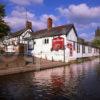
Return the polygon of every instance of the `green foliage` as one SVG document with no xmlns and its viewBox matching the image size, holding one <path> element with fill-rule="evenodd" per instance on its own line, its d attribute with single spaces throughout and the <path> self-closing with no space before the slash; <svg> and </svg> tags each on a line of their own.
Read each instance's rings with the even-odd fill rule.
<svg viewBox="0 0 100 100">
<path fill-rule="evenodd" d="M 94 46 L 100 47 L 100 38 L 95 38 L 93 41 L 93 45 L 96 45 Z"/>
<path fill-rule="evenodd" d="M 2 37 L 7 35 L 8 33 L 9 31 L 10 33 L 10 28 L 4 20 L 3 20 L 5 16 L 5 11 L 4 7 L 6 7 L 4 5 L 0 4 L 0 38 L 2 38 Z"/>
<path fill-rule="evenodd" d="M 96 32 L 95 30 L 95 35 L 97 38 L 100 37 L 100 27 L 97 27 Z"/>
<path fill-rule="evenodd" d="M 0 18 L 5 16 L 5 12 L 4 5 L 0 4 Z"/>
<path fill-rule="evenodd" d="M 0 55 L 4 53 L 4 50 L 1 49 L 0 51 Z"/>
</svg>

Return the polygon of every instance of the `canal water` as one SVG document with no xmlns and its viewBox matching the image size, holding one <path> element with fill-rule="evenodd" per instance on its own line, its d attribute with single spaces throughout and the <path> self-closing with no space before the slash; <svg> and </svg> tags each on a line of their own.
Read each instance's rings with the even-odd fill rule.
<svg viewBox="0 0 100 100">
<path fill-rule="evenodd" d="M 0 100 L 100 100 L 100 66 L 99 59 L 96 59 L 96 60 L 85 62 L 81 64 L 74 64 L 69 66 L 65 66 L 57 68 L 50 69 L 36 72 L 30 72 L 21 74 L 17 74 L 5 76 L 0 76 Z"/>
</svg>

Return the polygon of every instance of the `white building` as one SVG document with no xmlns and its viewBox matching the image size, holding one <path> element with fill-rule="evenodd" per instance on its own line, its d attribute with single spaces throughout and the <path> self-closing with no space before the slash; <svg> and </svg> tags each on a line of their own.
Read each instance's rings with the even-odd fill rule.
<svg viewBox="0 0 100 100">
<path fill-rule="evenodd" d="M 24 52 L 24 51 L 26 47 L 24 46 L 27 46 L 27 41 L 25 41 L 25 38 L 31 37 L 30 33 L 32 33 L 33 32 L 31 27 L 32 27 L 30 22 L 28 22 L 27 21 L 26 26 L 23 30 L 22 28 L 21 30 L 14 33 L 12 33 L 8 36 L 6 36 L 4 40 L 5 46 L 5 51 L 8 52 L 19 52 L 19 48 L 20 50 L 19 45 L 21 45 L 22 52 Z"/>
<path fill-rule="evenodd" d="M 55 27 L 52 27 L 52 19 L 50 18 L 48 18 L 47 25 L 47 29 L 40 30 L 40 31 L 33 32 L 32 30 L 32 26 L 30 22 L 27 22 L 26 27 L 26 28 L 22 30 L 17 32 L 9 37 L 9 38 L 5 40 L 8 44 L 7 45 L 7 52 L 16 52 L 18 49 L 19 44 L 23 44 L 23 47 L 21 49 L 23 48 L 24 53 L 29 53 L 34 56 L 40 58 L 54 61 L 69 62 L 71 60 L 76 60 L 77 58 L 88 57 L 95 56 L 99 55 L 99 49 L 91 46 L 84 42 L 80 42 L 77 33 L 73 24 L 64 25 Z"/>
</svg>

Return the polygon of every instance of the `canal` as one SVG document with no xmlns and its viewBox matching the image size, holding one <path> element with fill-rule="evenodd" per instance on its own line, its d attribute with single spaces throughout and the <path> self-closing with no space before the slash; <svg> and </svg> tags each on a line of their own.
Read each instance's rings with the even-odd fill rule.
<svg viewBox="0 0 100 100">
<path fill-rule="evenodd" d="M 100 100 L 100 66 L 99 59 L 95 59 L 97 60 L 89 61 L 79 64 L 74 64 L 69 66 L 65 66 L 58 68 L 49 69 L 36 72 L 31 72 L 19 74 L 10 75 L 6 76 L 0 76 L 0 100 Z"/>
</svg>

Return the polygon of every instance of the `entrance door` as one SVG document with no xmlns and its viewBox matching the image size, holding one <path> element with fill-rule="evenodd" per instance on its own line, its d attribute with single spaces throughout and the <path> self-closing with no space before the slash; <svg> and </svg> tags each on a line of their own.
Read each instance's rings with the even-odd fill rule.
<svg viewBox="0 0 100 100">
<path fill-rule="evenodd" d="M 27 51 L 26 46 L 25 44 L 24 44 L 19 44 L 19 54 L 23 54 L 26 53 L 26 49 Z"/>
</svg>

